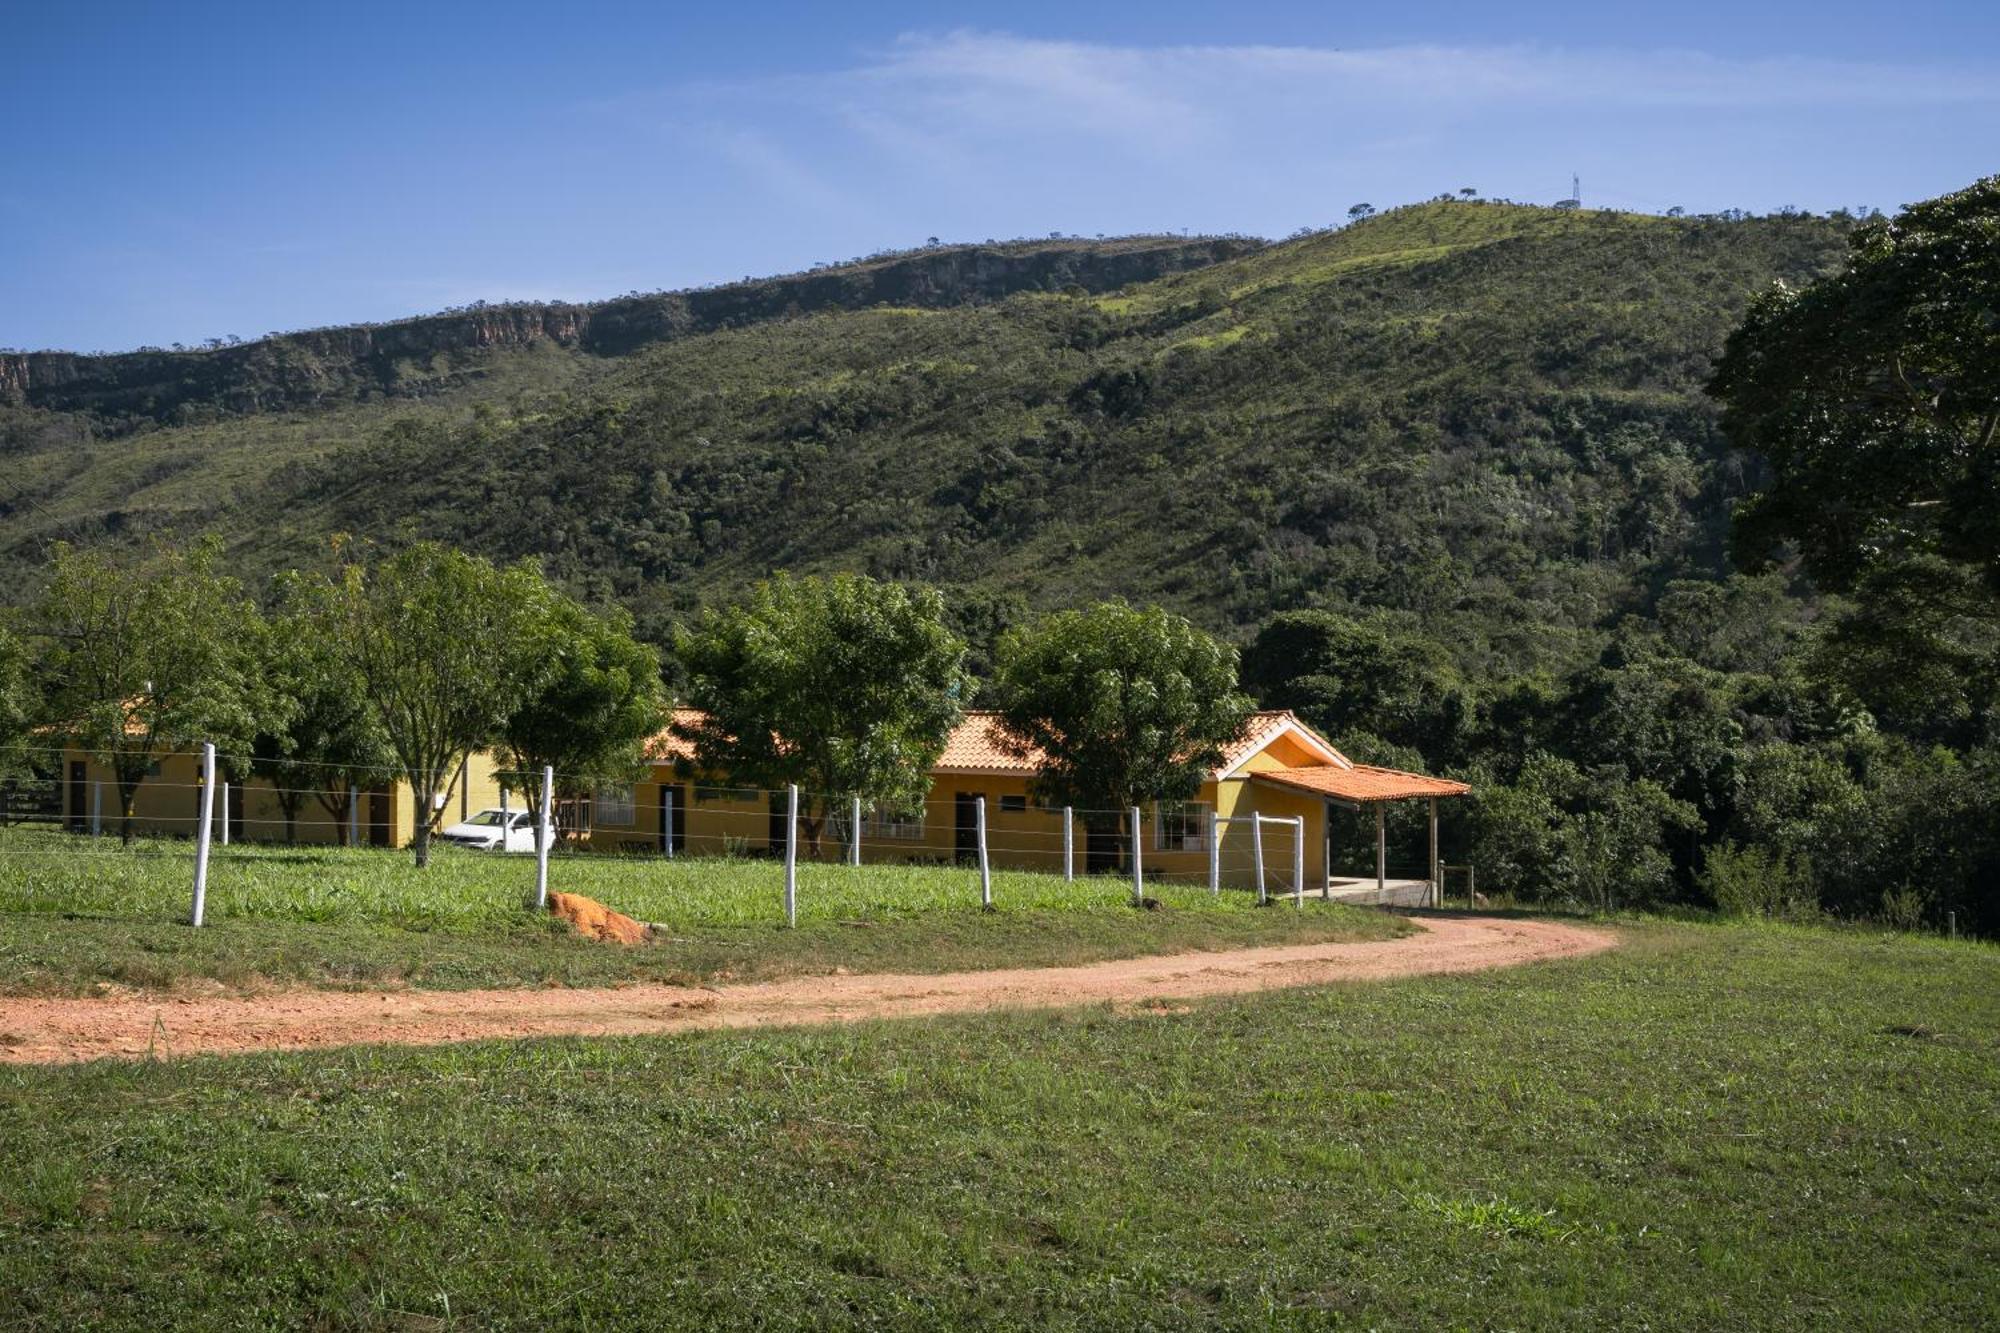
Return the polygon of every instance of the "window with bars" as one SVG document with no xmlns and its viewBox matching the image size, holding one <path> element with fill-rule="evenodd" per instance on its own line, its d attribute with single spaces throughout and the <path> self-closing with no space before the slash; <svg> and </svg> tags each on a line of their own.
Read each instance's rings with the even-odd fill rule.
<svg viewBox="0 0 2000 1333">
<path fill-rule="evenodd" d="M 1202 802 L 1156 802 L 1154 814 L 1154 849 L 1164 851 L 1206 851 L 1209 807 Z"/>
<path fill-rule="evenodd" d="M 919 809 L 903 812 L 875 810 L 868 815 L 866 822 L 867 836 L 879 838 L 912 841 L 920 841 L 924 836 L 924 810 Z"/>
</svg>

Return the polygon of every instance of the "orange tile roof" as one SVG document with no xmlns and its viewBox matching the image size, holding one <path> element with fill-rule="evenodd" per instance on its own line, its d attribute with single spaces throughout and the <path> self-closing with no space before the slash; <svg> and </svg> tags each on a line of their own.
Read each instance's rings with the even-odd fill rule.
<svg viewBox="0 0 2000 1333">
<path fill-rule="evenodd" d="M 937 771 L 976 773 L 1012 773 L 1033 774 L 1041 768 L 1041 757 L 1038 753 L 1025 757 L 1015 755 L 1003 744 L 997 723 L 1000 714 L 990 710 L 967 710 L 948 738 L 944 749 L 933 769 Z"/>
<path fill-rule="evenodd" d="M 1467 794 L 1471 788 L 1465 783 L 1370 765 L 1356 764 L 1349 768 L 1320 765 L 1256 772 L 1253 780 L 1356 803 L 1391 801 L 1427 797 L 1450 797 Z"/>
<path fill-rule="evenodd" d="M 997 723 L 1000 714 L 992 710 L 967 710 L 949 736 L 933 771 L 972 774 L 1034 774 L 1042 767 L 1040 754 L 1018 757 L 1003 744 Z M 1314 743 L 1346 762 L 1335 749 L 1287 710 L 1262 710 L 1252 713 L 1238 739 L 1226 747 L 1215 773 L 1224 773 L 1268 745 L 1287 729 L 1296 728 Z M 648 743 L 647 756 L 656 761 L 693 760 L 693 747 L 669 728 Z M 675 708 L 672 721 L 678 725 L 692 725 L 704 717 L 700 709 Z"/>
<path fill-rule="evenodd" d="M 670 727 L 653 737 L 647 744 L 645 752 L 647 758 L 657 762 L 670 762 L 680 760 L 692 761 L 695 757 L 693 745 L 673 730 L 673 726 L 691 726 L 700 722 L 706 715 L 703 710 L 676 706 L 672 711 Z"/>
</svg>

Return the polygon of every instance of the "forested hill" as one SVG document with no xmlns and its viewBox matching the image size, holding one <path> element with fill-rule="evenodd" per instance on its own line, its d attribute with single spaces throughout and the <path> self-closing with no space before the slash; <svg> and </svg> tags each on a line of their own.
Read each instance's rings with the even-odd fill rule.
<svg viewBox="0 0 2000 1333">
<path fill-rule="evenodd" d="M 1012 277 L 918 284 L 907 267 L 723 289 L 760 303 L 642 338 L 599 308 L 586 331 L 406 357 L 349 358 L 349 379 L 305 394 L 276 373 L 253 392 L 207 387 L 191 370 L 171 411 L 143 374 L 100 394 L 87 376 L 1 408 L 0 554 L 18 574 L 55 538 L 128 541 L 155 530 L 222 532 L 247 577 L 314 558 L 334 531 L 391 541 L 427 535 L 501 556 L 535 555 L 572 585 L 631 603 L 648 629 L 772 568 L 849 568 L 946 584 L 974 632 L 1034 607 L 1114 594 L 1170 603 L 1224 629 L 1300 604 L 1389 608 L 1451 644 L 1463 662 L 1527 669 L 1572 654 L 1676 577 L 1719 573 L 1728 504 L 1756 480 L 1748 462 L 1728 452 L 1700 385 L 1748 298 L 1774 280 L 1804 281 L 1842 262 L 1845 226 L 1809 217 L 1717 221 L 1437 202 L 1269 247 L 1229 242 L 1072 242 L 1014 255 Z M 1112 291 L 1123 263 L 1152 267 Z"/>
<path fill-rule="evenodd" d="M 326 328 L 191 349 L 147 349 L 120 355 L 0 352 L 0 397 L 50 409 L 84 409 L 109 420 L 137 416 L 168 423 L 218 414 L 324 404 L 345 398 L 431 393 L 448 386 L 465 353 L 521 347 L 544 340 L 597 355 L 621 355 L 651 343 L 773 318 L 886 304 L 932 308 L 997 300 L 1024 290 L 1107 290 L 1247 253 L 1262 243 L 1245 238 L 1136 236 L 1107 241 L 1061 240 L 933 247 L 786 276 L 691 290 L 630 295 L 601 303 L 487 304 L 384 324 Z"/>
</svg>

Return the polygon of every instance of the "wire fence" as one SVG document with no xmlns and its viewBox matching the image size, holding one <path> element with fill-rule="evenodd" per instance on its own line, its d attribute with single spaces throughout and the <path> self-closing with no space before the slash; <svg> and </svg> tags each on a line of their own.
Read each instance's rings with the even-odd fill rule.
<svg viewBox="0 0 2000 1333">
<path fill-rule="evenodd" d="M 602 866 L 649 863 L 732 864 L 731 885 L 766 883 L 782 903 L 785 921 L 797 924 L 800 871 L 838 866 L 934 870 L 932 897 L 956 874 L 967 898 L 995 907 L 994 876 L 1037 875 L 1142 905 L 1160 894 L 1251 892 L 1261 901 L 1332 896 L 1325 865 L 1312 865 L 1305 820 L 1257 814 L 1224 816 L 1198 802 L 1113 809 L 1050 806 L 1017 796 L 935 792 L 922 809 L 901 810 L 838 793 L 745 786 L 681 775 L 607 792 L 559 773 L 523 774 L 484 767 L 475 775 L 468 759 L 433 775 L 439 791 L 424 824 L 439 855 L 475 850 L 495 886 L 530 880 L 536 906 L 569 882 L 587 891 L 605 884 Z M 286 785 L 257 774 L 250 756 L 172 749 L 146 754 L 126 769 L 137 781 L 122 785 L 96 762 L 77 769 L 79 751 L 47 748 L 65 761 L 18 822 L 52 824 L 85 836 L 31 841 L 0 837 L 0 866 L 30 859 L 186 856 L 190 920 L 201 922 L 211 864 L 221 857 L 250 868 L 262 857 L 340 848 L 409 856 L 421 813 L 400 766 L 328 766 L 325 785 Z M 530 858 L 534 869 L 518 875 L 502 866 Z M 278 769 L 297 784 L 300 764 Z"/>
</svg>

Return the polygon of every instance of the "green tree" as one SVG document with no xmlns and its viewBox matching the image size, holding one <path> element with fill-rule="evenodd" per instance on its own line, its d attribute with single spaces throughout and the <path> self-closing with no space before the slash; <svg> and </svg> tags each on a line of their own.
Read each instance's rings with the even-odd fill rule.
<svg viewBox="0 0 2000 1333">
<path fill-rule="evenodd" d="M 1184 800 L 1194 795 L 1246 722 L 1252 702 L 1238 690 L 1236 650 L 1174 614 L 1115 601 L 1058 613 L 1004 635 L 997 653 L 1002 738 L 1016 753 L 1042 756 L 1036 791 L 1047 803 L 1069 805 L 1083 810 L 1095 864 L 1115 859 L 1114 840 L 1129 808 L 1157 800 Z"/>
<path fill-rule="evenodd" d="M 742 604 L 704 612 L 696 624 L 676 635 L 675 650 L 686 674 L 686 700 L 704 713 L 701 721 L 679 728 L 695 749 L 699 764 L 764 787 L 800 784 L 803 827 L 816 855 L 825 820 L 856 797 L 888 811 L 921 806 L 933 766 L 972 691 L 964 641 L 947 627 L 942 597 L 932 589 L 885 583 L 854 574 L 793 578 L 782 574 L 756 586 Z"/>
<path fill-rule="evenodd" d="M 2000 175 L 1855 230 L 1846 269 L 1796 290 L 1781 287 L 1760 298 L 1730 338 L 1708 389 L 1724 404 L 1724 424 L 1733 441 L 1769 460 L 1771 482 L 1737 512 L 1734 535 L 1740 561 L 1753 566 L 1783 548 L 1795 549 L 1820 587 L 1855 593 L 1870 613 L 1857 632 L 1863 642 L 1899 645 L 1887 654 L 1855 654 L 1856 685 L 1867 698 L 1899 683 L 1894 664 L 1954 658 L 1990 678 L 2000 635 L 2000 316 Z"/>
<path fill-rule="evenodd" d="M 0 782 L 24 777 L 36 768 L 35 757 L 23 748 L 41 711 L 39 695 L 31 666 L 27 644 L 4 623 L 0 623 Z"/>
<path fill-rule="evenodd" d="M 540 683 L 509 713 L 500 731 L 501 746 L 531 802 L 539 800 L 543 769 L 555 769 L 558 796 L 577 797 L 605 784 L 631 781 L 643 770 L 645 746 L 667 722 L 667 704 L 657 651 L 633 638 L 630 615 L 618 608 L 595 614 L 570 598 L 554 596 L 543 632 L 548 669 Z"/>
<path fill-rule="evenodd" d="M 1397 628 L 1383 617 L 1361 619 L 1322 610 L 1284 612 L 1266 623 L 1243 656 L 1243 685 L 1265 706 L 1291 709 L 1336 739 L 1364 733 L 1423 754 L 1433 764 L 1455 762 L 1472 710 L 1471 700 L 1448 656 L 1436 642 Z"/>
<path fill-rule="evenodd" d="M 551 593 L 540 571 L 527 562 L 505 567 L 426 541 L 393 554 L 371 568 L 350 562 L 316 588 L 315 601 L 328 640 L 360 682 L 395 763 L 415 802 L 412 848 L 417 866 L 428 865 L 432 832 L 440 821 L 465 756 L 496 743 L 510 714 L 543 683 L 548 670 L 545 627 L 550 619 Z"/>
<path fill-rule="evenodd" d="M 188 550 L 162 544 L 135 566 L 118 565 L 102 553 L 55 547 L 46 584 L 31 612 L 46 700 L 45 712 L 58 730 L 111 769 L 118 791 L 122 840 L 132 841 L 135 793 L 163 754 L 210 740 L 224 751 L 245 751 L 274 705 L 259 668 L 265 623 L 237 580 L 219 572 L 221 542 L 209 537 Z"/>
<path fill-rule="evenodd" d="M 272 783 L 285 820 L 285 842 L 294 843 L 297 817 L 310 794 L 325 811 L 345 843 L 358 791 L 378 784 L 395 760 L 356 666 L 331 635 L 329 618 L 315 613 L 311 585 L 294 573 L 279 581 L 280 611 L 273 621 L 263 672 L 279 700 L 269 723 L 254 740 L 254 772 Z"/>
</svg>

